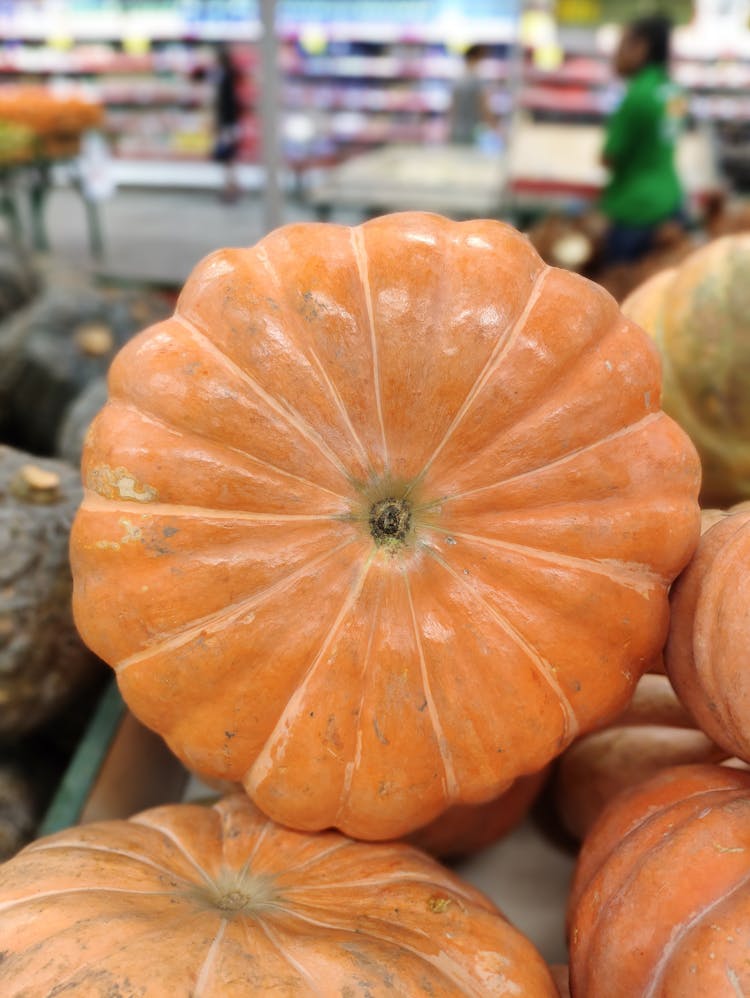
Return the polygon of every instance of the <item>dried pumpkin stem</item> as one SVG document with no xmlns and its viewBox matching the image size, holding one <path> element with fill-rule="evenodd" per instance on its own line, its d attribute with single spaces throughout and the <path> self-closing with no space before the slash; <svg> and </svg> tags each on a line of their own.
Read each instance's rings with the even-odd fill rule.
<svg viewBox="0 0 750 998">
<path fill-rule="evenodd" d="M 388 497 L 377 502 L 371 507 L 369 522 L 372 535 L 376 542 L 381 545 L 399 545 L 405 541 L 411 524 L 411 507 L 407 500 L 394 497 Z"/>
</svg>

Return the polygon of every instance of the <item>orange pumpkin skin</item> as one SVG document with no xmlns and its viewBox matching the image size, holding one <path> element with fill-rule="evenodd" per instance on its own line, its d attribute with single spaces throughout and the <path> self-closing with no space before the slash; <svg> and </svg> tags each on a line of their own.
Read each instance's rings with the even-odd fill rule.
<svg viewBox="0 0 750 998">
<path fill-rule="evenodd" d="M 672 767 L 617 797 L 607 808 L 583 844 L 569 901 L 570 967 L 571 991 L 576 998 L 602 995 L 602 981 L 607 981 L 607 998 L 668 998 L 731 998 L 750 993 L 750 783 L 750 774 L 718 765 Z"/>
<path fill-rule="evenodd" d="M 275 826 L 257 811 L 244 794 L 226 798 L 210 808 L 197 805 L 169 805 L 145 811 L 131 819 L 79 826 L 35 842 L 2 867 L 0 878 L 0 930 L 4 958 L 0 965 L 0 993 L 6 998 L 58 993 L 81 995 L 137 995 L 141 998 L 239 998 L 275 994 L 287 996 L 442 996 L 446 998 L 522 995 L 532 998 L 553 998 L 557 992 L 547 969 L 534 947 L 502 917 L 486 897 L 419 851 L 402 844 L 363 844 L 334 833 L 311 836 Z"/>
<path fill-rule="evenodd" d="M 110 368 L 110 400 L 92 427 L 82 462 L 87 491 L 71 536 L 75 617 L 84 640 L 116 669 L 120 690 L 136 716 L 160 733 L 192 770 L 241 783 L 262 810 L 283 824 L 308 830 L 337 826 L 357 838 L 400 838 L 454 805 L 490 801 L 522 774 L 538 771 L 577 735 L 617 714 L 667 635 L 667 585 L 689 559 L 698 537 L 698 460 L 682 430 L 659 410 L 660 364 L 649 339 L 626 321 L 608 294 L 581 277 L 546 267 L 524 237 L 499 221 L 456 223 L 431 214 L 408 213 L 374 220 L 357 228 L 320 224 L 287 225 L 252 248 L 217 252 L 199 265 L 181 293 L 174 318 L 145 331 L 123 349 Z"/>
<path fill-rule="evenodd" d="M 702 536 L 694 558 L 674 585 L 671 596 L 672 614 L 666 652 L 667 670 L 677 694 L 703 730 L 729 753 L 750 763 L 750 674 L 747 667 L 750 644 L 750 510 L 744 507 L 714 523 Z"/>
<path fill-rule="evenodd" d="M 663 408 L 684 427 L 698 449 L 703 464 L 702 504 L 724 506 L 750 496 L 750 276 L 750 233 L 720 237 L 693 252 L 674 268 L 660 272 L 637 288 L 622 304 L 623 312 L 653 336 L 663 361 Z"/>
<path fill-rule="evenodd" d="M 534 801 L 541 791 L 548 773 L 546 768 L 540 772 L 520 777 L 499 797 L 484 804 L 468 805 L 458 805 L 450 808 L 428 825 L 414 832 L 408 839 L 412 844 L 436 857 L 454 860 L 477 852 L 489 846 L 507 834 L 520 823 L 529 811 Z"/>
<path fill-rule="evenodd" d="M 632 700 L 623 714 L 604 729 L 590 733 L 573 744 L 560 758 L 555 777 L 555 798 L 558 813 L 567 831 L 576 838 L 583 839 L 608 802 L 623 790 L 645 780 L 661 769 L 682 764 L 723 762 L 731 754 L 721 749 L 702 731 L 681 704 L 666 676 L 646 673 L 639 681 Z"/>
</svg>

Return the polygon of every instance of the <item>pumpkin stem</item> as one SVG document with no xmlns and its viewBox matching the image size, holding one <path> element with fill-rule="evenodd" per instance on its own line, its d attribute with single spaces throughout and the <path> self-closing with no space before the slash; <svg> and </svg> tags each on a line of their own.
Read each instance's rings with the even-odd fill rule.
<svg viewBox="0 0 750 998">
<path fill-rule="evenodd" d="M 392 545 L 404 542 L 409 530 L 411 522 L 411 508 L 407 500 L 393 497 L 388 497 L 377 502 L 371 507 L 369 522 L 372 536 L 379 545 Z"/>
</svg>

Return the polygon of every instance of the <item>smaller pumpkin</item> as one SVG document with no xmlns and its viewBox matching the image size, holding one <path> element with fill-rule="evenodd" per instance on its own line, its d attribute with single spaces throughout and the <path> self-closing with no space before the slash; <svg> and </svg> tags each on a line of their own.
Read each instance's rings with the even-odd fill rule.
<svg viewBox="0 0 750 998">
<path fill-rule="evenodd" d="M 400 843 L 374 845 L 355 842 L 337 833 L 309 835 L 273 825 L 242 795 L 233 795 L 209 807 L 185 804 L 161 806 L 125 820 L 79 826 L 35 842 L 2 867 L 0 878 L 0 936 L 5 956 L 0 964 L 0 993 L 6 998 L 55 993 L 62 988 L 69 994 L 239 998 L 275 994 L 289 997 L 400 995 L 446 998 L 522 995 L 526 998 L 557 998 L 548 969 L 532 945 L 477 891 L 418 850 Z"/>
<path fill-rule="evenodd" d="M 169 309 L 163 296 L 122 291 L 106 293 L 89 287 L 77 279 L 69 286 L 64 272 L 53 271 L 47 278 L 49 285 L 31 304 L 0 325 L 0 367 L 7 366 L 3 404 L 7 440 L 36 454 L 53 455 L 61 422 L 68 406 L 93 379 L 105 375 L 117 350 L 141 328 L 162 318 Z"/>
<path fill-rule="evenodd" d="M 453 806 L 430 823 L 409 836 L 409 842 L 431 854 L 446 860 L 454 860 L 477 852 L 489 846 L 511 831 L 525 816 L 541 790 L 548 772 L 547 767 L 539 772 L 516 779 L 506 791 L 498 797 L 483 804 Z"/>
<path fill-rule="evenodd" d="M 666 651 L 666 662 L 669 675 L 677 694 L 703 730 L 729 753 L 750 763 L 750 673 L 747 668 L 750 645 L 750 508 L 744 505 L 714 522 L 702 536 L 694 558 L 675 583 L 670 594 L 671 619 Z"/>
<path fill-rule="evenodd" d="M 653 338 L 662 356 L 663 374 L 662 407 L 688 432 L 700 455 L 703 469 L 702 504 L 724 506 L 750 496 L 750 233 L 721 237 L 692 252 L 682 262 L 642 283 L 621 305 L 625 316 L 642 326 Z"/>
<path fill-rule="evenodd" d="M 666 675 L 646 674 L 640 679 L 631 704 L 615 722 L 578 740 L 560 758 L 555 777 L 555 797 L 557 811 L 565 828 L 574 838 L 582 839 L 608 802 L 621 791 L 646 779 L 664 767 L 689 763 L 722 762 L 731 754 L 721 749 L 702 732 L 679 701 Z"/>
<path fill-rule="evenodd" d="M 606 809 L 583 844 L 570 895 L 569 916 L 571 991 L 578 998 L 664 998 L 733 998 L 750 993 L 750 773 L 721 766 L 697 765 L 670 768 L 618 796 Z"/>
</svg>

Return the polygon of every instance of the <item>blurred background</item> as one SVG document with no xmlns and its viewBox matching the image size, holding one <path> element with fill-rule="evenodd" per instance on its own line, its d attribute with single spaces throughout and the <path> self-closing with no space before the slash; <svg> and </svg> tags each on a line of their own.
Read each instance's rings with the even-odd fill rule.
<svg viewBox="0 0 750 998">
<path fill-rule="evenodd" d="M 559 239 L 560 220 L 576 220 L 587 241 L 595 238 L 598 223 L 590 217 L 608 176 L 600 158 L 605 124 L 623 96 L 624 84 L 611 65 L 622 25 L 637 16 L 664 14 L 673 21 L 671 78 L 685 90 L 685 118 L 677 155 L 689 225 L 711 225 L 750 186 L 750 2 L 743 0 L 674 0 L 658 3 L 633 0 L 244 0 L 1 0 L 0 5 L 0 156 L 3 212 L 11 237 L 82 267 L 96 266 L 126 278 L 179 283 L 199 257 L 219 245 L 248 245 L 277 223 L 324 217 L 350 222 L 387 210 L 421 207 L 459 217 L 497 215 L 529 229 L 552 216 L 540 240 Z M 589 244 L 567 238 L 559 263 L 577 268 Z M 58 102 L 43 108 L 48 94 Z"/>
</svg>

